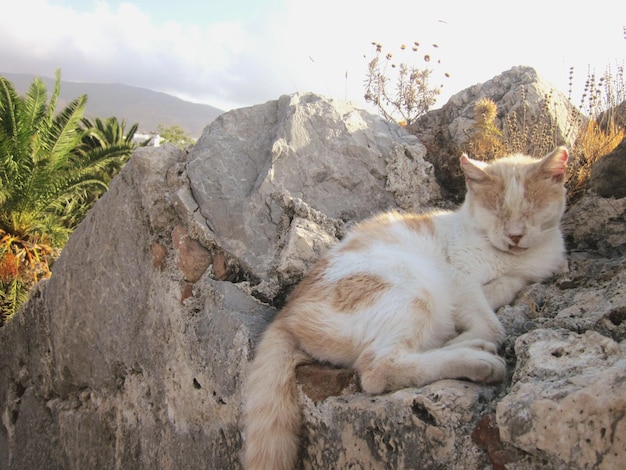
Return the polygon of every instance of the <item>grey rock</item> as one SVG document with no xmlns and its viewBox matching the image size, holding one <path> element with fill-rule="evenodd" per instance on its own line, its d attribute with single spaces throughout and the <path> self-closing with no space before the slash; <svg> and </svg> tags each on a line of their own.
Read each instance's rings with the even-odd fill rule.
<svg viewBox="0 0 626 470">
<path fill-rule="evenodd" d="M 214 122 L 190 154 L 169 146 L 139 149 L 74 234 L 55 265 L 53 278 L 40 284 L 20 314 L 0 330 L 2 383 L 0 387 L 0 468 L 237 468 L 240 443 L 238 424 L 242 381 L 255 342 L 276 309 L 256 299 L 274 302 L 343 231 L 346 223 L 386 208 L 417 208 L 440 197 L 430 164 L 423 160 L 424 147 L 404 130 L 349 105 L 304 94 L 229 113 Z M 397 173 L 388 191 L 387 166 L 415 170 L 405 183 Z M 418 195 L 405 194 L 419 185 Z"/>
<path fill-rule="evenodd" d="M 362 219 L 376 212 L 397 207 L 416 209 L 433 204 L 440 196 L 431 165 L 424 161 L 425 149 L 415 138 L 398 126 L 345 103 L 324 99 L 314 94 L 295 94 L 257 106 L 236 110 L 220 116 L 205 132 L 191 151 L 186 169 L 190 190 L 196 203 L 185 209 L 190 213 L 197 209 L 197 215 L 204 220 L 198 225 L 203 232 L 199 237 L 216 243 L 241 263 L 250 278 L 261 281 L 261 293 L 270 298 L 275 295 L 277 270 L 289 254 L 282 254 L 276 242 L 281 239 L 292 215 L 292 200 L 307 207 L 306 211 L 320 213 L 335 226 L 347 221 Z M 396 168 L 411 167 L 413 174 L 410 182 L 388 181 L 388 165 Z M 326 227 L 330 230 L 322 238 L 336 236 L 334 227 Z"/>
<path fill-rule="evenodd" d="M 602 157 L 593 165 L 591 174 L 590 187 L 597 193 L 603 197 L 607 197 L 622 198 L 626 197 L 626 139 L 624 139 L 617 148 L 609 154 Z M 626 109 L 626 101 L 622 107 Z"/>
<path fill-rule="evenodd" d="M 532 457 L 526 459 L 525 466 L 536 462 L 545 466 L 547 461 L 551 468 L 621 468 L 626 447 L 626 422 L 623 418 L 626 406 L 626 343 L 621 345 L 595 331 L 589 331 L 582 335 L 566 330 L 535 330 L 519 338 L 515 344 L 519 362 L 513 378 L 514 384 L 508 394 L 498 403 L 496 415 L 502 441 L 523 450 Z"/>
<path fill-rule="evenodd" d="M 570 208 L 563 219 L 563 229 L 567 235 L 570 248 L 576 251 L 591 251 L 608 258 L 626 254 L 626 239 L 624 235 L 624 227 L 626 223 L 626 198 L 616 199 L 610 199 L 599 197 L 593 194 L 589 194 Z"/>
<path fill-rule="evenodd" d="M 250 339 L 257 336 L 273 310 L 241 292 L 232 283 L 215 281 L 204 275 L 194 286 L 194 296 L 181 305 L 181 290 L 185 282 L 177 264 L 171 239 L 166 240 L 178 220 L 174 209 L 166 208 L 167 174 L 182 157 L 177 151 L 167 148 L 137 153 L 72 237 L 54 267 L 55 275 L 41 283 L 22 312 L 1 330 L 0 368 L 3 377 L 0 395 L 3 416 L 0 437 L 0 468 L 203 468 L 211 461 L 216 468 L 236 468 L 239 437 L 236 423 L 239 410 L 239 382 L 252 348 Z M 153 266 L 151 243 L 158 238 L 169 249 L 162 268 Z"/>
</svg>

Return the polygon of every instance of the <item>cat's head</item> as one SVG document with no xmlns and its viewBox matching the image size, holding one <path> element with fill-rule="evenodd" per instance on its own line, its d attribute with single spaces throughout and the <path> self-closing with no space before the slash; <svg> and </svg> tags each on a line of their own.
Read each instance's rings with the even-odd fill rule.
<svg viewBox="0 0 626 470">
<path fill-rule="evenodd" d="M 499 250 L 516 254 L 521 253 L 538 244 L 552 231 L 557 230 L 565 208 L 566 191 L 564 185 L 568 152 L 565 147 L 559 147 L 540 160 L 520 154 L 504 157 L 488 163 L 472 160 L 464 154 L 461 158 L 461 165 L 466 179 L 467 193 L 463 208 L 469 223 L 489 239 L 490 243 Z"/>
</svg>

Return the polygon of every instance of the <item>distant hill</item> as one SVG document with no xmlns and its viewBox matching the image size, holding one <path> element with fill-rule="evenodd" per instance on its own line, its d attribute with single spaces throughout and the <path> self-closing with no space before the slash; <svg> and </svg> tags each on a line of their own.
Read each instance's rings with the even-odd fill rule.
<svg viewBox="0 0 626 470">
<path fill-rule="evenodd" d="M 59 101 L 59 105 L 63 106 L 73 99 L 85 94 L 88 98 L 86 117 L 97 118 L 104 118 L 114 116 L 120 120 L 124 119 L 129 126 L 135 123 L 139 123 L 139 132 L 147 133 L 156 131 L 159 124 L 167 126 L 179 125 L 190 137 L 199 138 L 204 128 L 224 111 L 208 105 L 188 102 L 164 93 L 152 91 L 147 89 L 119 84 L 107 84 L 85 83 L 62 81 Z M 0 73 L 12 83 L 18 93 L 23 94 L 32 82 L 36 75 L 30 74 Z M 46 84 L 48 88 L 48 97 L 54 89 L 55 79 L 48 77 L 40 77 Z"/>
</svg>

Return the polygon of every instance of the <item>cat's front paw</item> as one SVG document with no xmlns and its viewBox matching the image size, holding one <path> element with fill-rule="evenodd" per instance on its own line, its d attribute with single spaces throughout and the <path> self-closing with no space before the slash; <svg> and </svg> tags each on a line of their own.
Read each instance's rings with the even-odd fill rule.
<svg viewBox="0 0 626 470">
<path fill-rule="evenodd" d="M 490 341 L 479 339 L 469 339 L 458 342 L 452 340 L 444 347 L 448 349 L 457 348 L 468 348 L 485 351 L 495 355 L 497 355 L 498 348 L 496 344 Z"/>
<path fill-rule="evenodd" d="M 503 358 L 493 353 L 483 350 L 475 350 L 474 353 L 475 357 L 471 369 L 471 373 L 472 377 L 467 377 L 472 381 L 484 383 L 500 382 L 506 377 L 506 364 Z"/>
</svg>

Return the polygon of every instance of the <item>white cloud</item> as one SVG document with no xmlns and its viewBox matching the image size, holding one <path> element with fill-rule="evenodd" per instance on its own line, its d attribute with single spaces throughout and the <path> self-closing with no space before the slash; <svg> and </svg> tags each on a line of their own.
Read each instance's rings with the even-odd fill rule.
<svg viewBox="0 0 626 470">
<path fill-rule="evenodd" d="M 53 75 L 55 68 L 61 68 L 64 80 L 117 82 L 159 90 L 226 108 L 260 103 L 294 91 L 314 91 L 363 103 L 362 98 L 367 55 L 372 53 L 371 41 L 379 41 L 388 49 L 395 50 L 402 43 L 420 42 L 442 61 L 439 72 L 449 72 L 452 77 L 446 81 L 445 97 L 475 83 L 487 80 L 514 65 L 532 65 L 549 80 L 566 87 L 568 66 L 575 65 L 582 81 L 588 64 L 601 68 L 623 56 L 624 44 L 622 29 L 626 8 L 609 0 L 596 0 L 593 10 L 587 5 L 573 5 L 569 2 L 529 0 L 522 5 L 504 7 L 500 1 L 488 0 L 469 2 L 446 0 L 424 4 L 413 0 L 377 2 L 366 0 L 275 1 L 255 15 L 243 14 L 241 21 L 215 22 L 208 18 L 205 4 L 202 15 L 194 14 L 194 2 L 181 3 L 176 18 L 190 17 L 187 22 L 158 20 L 129 0 L 114 7 L 103 1 L 80 11 L 45 0 L 0 1 L 11 4 L 11 15 L 0 15 L 0 71 Z M 603 11 L 600 21 L 593 20 L 590 11 Z M 433 51 L 431 43 L 438 43 L 440 47 Z"/>
<path fill-rule="evenodd" d="M 43 0 L 16 2 L 12 15 L 0 15 L 0 63 L 3 71 L 33 73 L 52 75 L 56 68 L 61 68 L 63 79 L 75 81 L 119 82 L 134 85 L 192 95 L 202 93 L 209 97 L 222 92 L 222 75 L 237 62 L 247 40 L 240 23 L 217 23 L 204 26 L 196 25 L 187 26 L 170 22 L 162 26 L 156 25 L 146 13 L 130 3 L 126 3 L 113 10 L 104 2 L 98 3 L 93 11 L 83 13 L 52 5 Z M 15 21 L 15 18 L 29 18 L 25 22 Z M 38 15 L 30 15 L 31 11 L 37 11 Z"/>
</svg>

